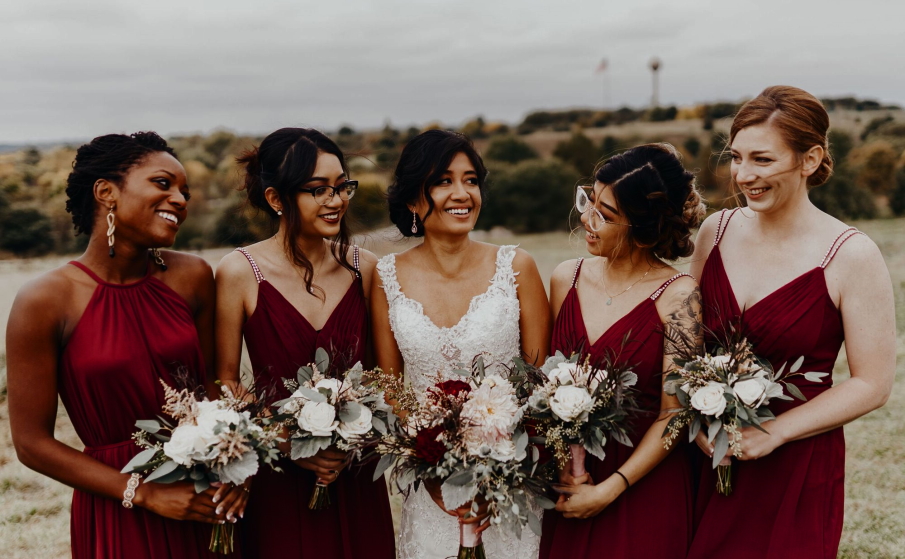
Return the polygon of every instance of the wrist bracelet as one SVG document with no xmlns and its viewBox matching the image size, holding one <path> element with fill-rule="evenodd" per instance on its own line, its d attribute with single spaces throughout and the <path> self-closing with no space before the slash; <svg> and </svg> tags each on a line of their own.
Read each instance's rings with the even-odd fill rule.
<svg viewBox="0 0 905 559">
<path fill-rule="evenodd" d="M 141 476 L 137 473 L 133 473 L 129 479 L 126 488 L 123 493 L 123 497 L 122 506 L 127 509 L 132 509 L 133 505 L 132 501 L 135 496 L 137 487 L 138 487 L 141 481 Z"/>
<path fill-rule="evenodd" d="M 614 472 L 621 477 L 625 483 L 627 489 L 631 487 L 631 485 L 626 476 L 618 470 Z"/>
</svg>

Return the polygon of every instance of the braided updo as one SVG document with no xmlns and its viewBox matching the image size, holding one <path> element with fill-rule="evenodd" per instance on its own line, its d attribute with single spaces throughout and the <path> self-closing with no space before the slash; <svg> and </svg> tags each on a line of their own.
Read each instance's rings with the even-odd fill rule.
<svg viewBox="0 0 905 559">
<path fill-rule="evenodd" d="M 699 225 L 705 213 L 705 206 L 695 186 L 695 176 L 683 167 L 678 153 L 672 145 L 665 143 L 641 145 L 628 150 L 609 159 L 597 170 L 595 180 L 611 188 L 619 209 L 626 217 L 631 225 L 626 232 L 629 241 L 639 248 L 650 250 L 657 257 L 669 261 L 692 255 L 694 248 L 691 230 Z"/>
</svg>

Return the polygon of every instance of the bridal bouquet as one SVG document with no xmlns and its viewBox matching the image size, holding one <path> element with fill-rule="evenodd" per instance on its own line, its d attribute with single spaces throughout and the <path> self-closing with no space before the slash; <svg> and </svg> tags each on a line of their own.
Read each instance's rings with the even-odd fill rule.
<svg viewBox="0 0 905 559">
<path fill-rule="evenodd" d="M 714 446 L 712 464 L 717 470 L 717 491 L 724 496 L 732 493 L 732 465 L 718 465 L 731 450 L 733 456 L 740 456 L 741 428 L 749 426 L 767 432 L 760 424 L 776 418 L 767 406 L 772 399 L 793 400 L 783 390 L 801 400 L 806 399 L 798 387 L 787 381 L 793 376 L 803 376 L 806 380 L 817 382 L 829 373 L 813 372 L 799 373 L 804 357 L 799 358 L 785 374 L 786 363 L 775 372 L 770 363 L 754 355 L 752 344 L 742 337 L 737 329 L 733 329 L 728 341 L 711 353 L 686 359 L 675 358 L 676 367 L 667 374 L 664 389 L 667 394 L 676 396 L 682 407 L 671 412 L 677 412 L 668 423 L 663 435 L 666 448 L 670 447 L 685 426 L 689 426 L 689 441 L 693 441 L 701 429 L 706 429 L 708 439 Z"/>
<path fill-rule="evenodd" d="M 346 451 L 354 451 L 372 444 L 388 431 L 388 427 L 395 424 L 396 419 L 391 406 L 385 402 L 383 392 L 366 379 L 366 373 L 359 362 L 346 372 L 341 379 L 326 377 L 323 372 L 329 370 L 329 355 L 320 347 L 315 354 L 315 362 L 299 369 L 295 380 L 285 380 L 286 386 L 293 392 L 290 397 L 275 404 L 279 408 L 277 417 L 290 432 L 291 456 L 293 460 L 311 457 L 321 450 L 333 446 Z M 312 510 L 325 509 L 331 504 L 327 485 L 318 481 L 308 506 Z"/>
<path fill-rule="evenodd" d="M 122 469 L 122 473 L 137 473 L 150 472 L 144 482 L 170 483 L 185 480 L 194 482 L 196 492 L 202 492 L 215 483 L 229 483 L 240 485 L 257 472 L 261 463 L 274 465 L 279 456 L 280 426 L 257 413 L 258 408 L 223 385 L 221 399 L 210 401 L 187 387 L 177 391 L 161 380 L 165 395 L 163 413 L 171 418 L 175 424 L 161 416 L 156 420 L 140 420 L 135 423 L 140 430 L 132 436 L 145 450 L 139 453 Z M 214 525 L 210 546 L 211 552 L 232 553 L 234 525 Z"/>
<path fill-rule="evenodd" d="M 442 501 L 449 510 L 471 503 L 472 514 L 478 513 L 482 503 L 486 503 L 492 524 L 499 526 L 520 537 L 525 524 L 540 535 L 540 522 L 529 506 L 529 500 L 544 508 L 552 508 L 554 504 L 543 496 L 544 484 L 533 475 L 539 453 L 535 447 L 529 447 L 529 437 L 520 423 L 525 408 L 508 378 L 485 372 L 482 359 L 478 356 L 472 366 L 473 371 L 457 370 L 463 379 L 443 380 L 438 376 L 436 383 L 428 389 L 422 402 L 413 406 L 405 421 L 394 426 L 376 447 L 376 453 L 382 455 L 375 472 L 375 479 L 392 467 L 390 477 L 404 493 L 417 488 L 425 480 L 441 481 Z M 484 550 L 477 524 L 461 524 L 459 558 L 484 558 Z M 400 394 L 402 390 L 389 394 L 398 401 L 414 401 Z"/>
<path fill-rule="evenodd" d="M 514 373 L 530 393 L 527 404 L 527 414 L 548 448 L 552 450 L 561 469 L 566 468 L 571 461 L 571 474 L 576 477 L 585 475 L 585 457 L 588 452 L 602 461 L 605 456 L 604 448 L 608 435 L 623 445 L 633 446 L 628 434 L 630 413 L 635 409 L 633 386 L 637 383 L 637 376 L 630 368 L 607 364 L 595 367 L 587 357 L 582 362 L 577 354 L 567 358 L 558 351 L 539 368 L 526 364 L 522 359 L 515 359 Z"/>
</svg>

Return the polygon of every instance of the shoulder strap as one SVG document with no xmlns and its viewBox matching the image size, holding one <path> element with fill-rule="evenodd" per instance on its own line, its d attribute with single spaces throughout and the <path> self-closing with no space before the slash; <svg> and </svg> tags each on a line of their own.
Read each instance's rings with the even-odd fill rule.
<svg viewBox="0 0 905 559">
<path fill-rule="evenodd" d="M 396 275 L 395 258 L 395 254 L 388 254 L 378 260 L 376 270 L 389 303 L 391 303 L 402 294 Z"/>
<path fill-rule="evenodd" d="M 577 285 L 578 275 L 579 277 L 581 267 L 583 263 L 584 258 L 578 258 L 575 269 L 573 274 L 573 278 L 571 284 L 571 288 L 575 289 Z"/>
<path fill-rule="evenodd" d="M 108 283 L 104 281 L 85 265 L 79 262 L 73 260 L 68 263 L 80 269 L 88 275 L 94 281 L 99 284 L 104 284 Z"/>
<path fill-rule="evenodd" d="M 353 266 L 355 270 L 357 278 L 361 279 L 362 277 L 360 269 L 360 250 L 358 245 L 353 245 Z"/>
<path fill-rule="evenodd" d="M 256 282 L 260 284 L 264 279 L 264 277 L 260 270 L 258 266 L 248 251 L 244 247 L 240 247 L 236 249 L 236 250 L 242 253 L 246 258 L 249 262 L 253 270 L 255 276 Z"/>
<path fill-rule="evenodd" d="M 690 274 L 682 272 L 675 275 L 662 284 L 660 288 L 655 291 L 650 297 L 651 301 L 656 301 L 663 292 L 675 281 L 680 278 L 685 276 L 694 278 Z"/>
<path fill-rule="evenodd" d="M 838 251 L 847 240 L 856 235 L 865 234 L 853 227 L 849 227 L 838 236 L 827 251 L 820 265 L 820 268 L 826 268 L 832 260 Z"/>
<path fill-rule="evenodd" d="M 723 210 L 721 211 L 717 229 L 717 233 L 714 240 L 714 247 L 718 246 L 728 226 L 729 222 L 736 212 L 742 208 L 736 208 L 732 210 Z M 728 211 L 728 216 L 726 215 Z"/>
</svg>

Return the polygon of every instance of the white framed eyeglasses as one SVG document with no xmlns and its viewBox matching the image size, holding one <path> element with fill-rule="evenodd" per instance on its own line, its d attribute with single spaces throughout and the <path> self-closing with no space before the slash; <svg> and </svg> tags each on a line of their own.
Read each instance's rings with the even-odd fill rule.
<svg viewBox="0 0 905 559">
<path fill-rule="evenodd" d="M 588 194 L 588 190 L 592 189 L 592 186 L 581 185 L 577 187 L 575 198 L 575 208 L 581 215 L 589 211 L 588 222 L 589 227 L 595 232 L 600 230 L 604 224 L 613 225 L 618 225 L 631 227 L 631 224 L 625 223 L 620 223 L 609 220 L 597 209 L 593 205 Z"/>
</svg>

